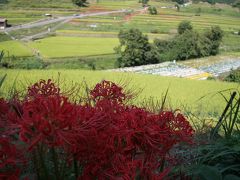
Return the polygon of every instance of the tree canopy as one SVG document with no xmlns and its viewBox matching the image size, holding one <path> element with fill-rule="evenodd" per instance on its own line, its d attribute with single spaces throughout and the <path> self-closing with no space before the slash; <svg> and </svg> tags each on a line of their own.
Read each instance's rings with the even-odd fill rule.
<svg viewBox="0 0 240 180">
<path fill-rule="evenodd" d="M 193 28 L 190 21 L 185 20 L 181 22 L 178 26 L 178 33 L 181 34 L 182 34 L 187 30 L 191 31 Z"/>
<path fill-rule="evenodd" d="M 120 44 L 116 49 L 115 47 L 116 52 L 121 56 L 118 59 L 118 63 L 119 67 L 137 66 L 140 65 L 154 63 L 158 62 L 157 57 L 157 55 L 150 43 L 149 44 L 148 38 L 145 34 L 144 36 L 141 31 L 137 29 L 131 29 L 126 31 L 122 30 L 121 30 L 118 36 L 119 38 Z"/>
<path fill-rule="evenodd" d="M 88 4 L 90 4 L 86 1 L 88 0 L 72 0 L 72 2 L 76 5 L 80 7 L 87 7 Z"/>
</svg>

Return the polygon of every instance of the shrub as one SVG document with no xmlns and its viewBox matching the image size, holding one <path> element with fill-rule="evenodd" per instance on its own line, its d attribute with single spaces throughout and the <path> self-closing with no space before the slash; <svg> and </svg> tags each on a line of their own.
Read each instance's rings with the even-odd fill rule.
<svg viewBox="0 0 240 180">
<path fill-rule="evenodd" d="M 9 57 L 2 60 L 2 63 L 0 60 L 0 64 L 2 67 L 14 69 L 43 69 L 45 66 L 45 64 L 41 59 L 33 57 L 25 58 L 17 58 L 13 56 L 11 57 Z"/>
<path fill-rule="evenodd" d="M 167 176 L 171 169 L 177 162 L 170 151 L 176 144 L 183 143 L 192 143 L 193 130 L 186 118 L 181 113 L 166 110 L 155 114 L 144 109 L 126 104 L 127 100 L 131 99 L 131 94 L 125 94 L 123 88 L 110 81 L 103 81 L 95 86 L 89 93 L 86 103 L 79 104 L 70 102 L 69 98 L 50 80 L 42 80 L 29 87 L 26 97 L 21 100 L 16 96 L 11 100 L 0 99 L 0 129 L 1 133 L 0 140 L 1 147 L 0 166 L 0 178 L 27 177 L 35 179 L 71 179 L 75 178 L 86 179 L 160 179 Z M 26 152 L 24 155 L 20 152 Z"/>
<path fill-rule="evenodd" d="M 189 31 L 191 31 L 193 28 L 190 21 L 187 21 L 185 20 L 181 22 L 178 26 L 178 32 L 179 34 L 183 34 L 184 32 L 188 30 Z"/>
<path fill-rule="evenodd" d="M 236 82 L 240 83 L 240 69 L 236 69 L 238 70 L 232 70 L 228 76 L 223 80 L 231 82 Z"/>
<path fill-rule="evenodd" d="M 151 6 L 148 8 L 149 14 L 154 15 L 158 14 L 157 8 L 155 6 Z"/>
<path fill-rule="evenodd" d="M 210 43 L 210 50 L 209 54 L 211 55 L 215 55 L 218 54 L 219 50 L 219 47 L 221 42 L 224 35 L 222 29 L 218 26 L 214 26 L 213 28 L 212 26 L 210 30 L 209 28 L 209 30 L 204 33 L 206 34 L 204 34 L 207 39 L 209 39 Z"/>
</svg>

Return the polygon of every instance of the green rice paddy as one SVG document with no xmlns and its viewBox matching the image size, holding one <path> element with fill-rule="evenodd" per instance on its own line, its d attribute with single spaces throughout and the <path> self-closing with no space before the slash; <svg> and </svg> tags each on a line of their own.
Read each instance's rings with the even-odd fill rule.
<svg viewBox="0 0 240 180">
<path fill-rule="evenodd" d="M 29 43 L 29 46 L 38 50 L 39 50 L 40 54 L 45 57 L 48 58 L 65 57 L 86 56 L 102 55 L 109 54 L 113 54 L 114 52 L 113 47 L 117 46 L 119 42 L 117 38 L 99 38 L 71 37 L 62 37 L 58 36 L 60 37 L 52 37 L 34 41 Z"/>
<path fill-rule="evenodd" d="M 51 78 L 56 80 L 60 73 L 61 87 L 70 89 L 76 83 L 82 84 L 83 80 L 90 86 L 91 86 L 104 79 L 113 81 L 117 83 L 122 82 L 119 84 L 127 84 L 127 88 L 137 90 L 142 90 L 140 94 L 139 93 L 134 101 L 135 105 L 152 96 L 155 100 L 161 100 L 164 94 L 169 87 L 168 100 L 168 104 L 174 109 L 178 108 L 186 110 L 190 109 L 194 112 L 204 113 L 207 116 L 219 115 L 223 111 L 225 104 L 225 100 L 220 95 L 216 95 L 217 92 L 229 89 L 233 90 L 240 89 L 239 84 L 222 82 L 208 81 L 202 81 L 190 80 L 179 78 L 164 77 L 151 75 L 146 75 L 126 73 L 121 73 L 101 71 L 66 70 L 28 70 L 30 71 L 22 70 L 0 70 L 0 76 L 7 73 L 7 78 L 1 90 L 6 95 L 13 85 L 14 81 L 16 82 L 15 87 L 22 92 L 28 85 L 37 81 L 40 79 L 46 79 Z M 226 95 L 230 95 L 227 91 Z"/>
</svg>

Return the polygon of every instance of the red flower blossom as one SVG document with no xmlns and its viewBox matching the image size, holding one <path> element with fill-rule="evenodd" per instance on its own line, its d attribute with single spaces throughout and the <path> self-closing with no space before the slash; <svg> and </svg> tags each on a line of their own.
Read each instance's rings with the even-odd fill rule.
<svg viewBox="0 0 240 180">
<path fill-rule="evenodd" d="M 28 87 L 28 97 L 37 97 L 42 96 L 47 97 L 49 96 L 60 95 L 60 88 L 56 87 L 54 83 L 53 83 L 51 79 L 46 80 L 48 81 L 42 80 L 41 80 L 30 87 Z"/>
<path fill-rule="evenodd" d="M 110 81 L 103 80 L 102 82 L 97 84 L 95 87 L 90 93 L 92 97 L 95 101 L 98 101 L 104 99 L 108 99 L 113 101 L 114 100 L 121 102 L 126 99 L 126 95 L 123 93 L 123 89 L 122 88 L 118 86 L 114 83 Z"/>
<path fill-rule="evenodd" d="M 20 173 L 19 169 L 16 167 L 18 159 L 15 145 L 11 144 L 9 138 L 1 137 L 0 138 L 0 179 L 7 180 L 13 180 L 18 179 L 18 177 Z"/>
<path fill-rule="evenodd" d="M 56 96 L 47 97 L 47 98 L 43 97 L 35 98 L 34 100 L 23 103 L 23 113 L 22 120 L 20 124 L 21 126 L 21 130 L 20 134 L 22 141 L 30 143 L 29 149 L 33 148 L 32 147 L 40 142 L 47 144 L 51 146 L 59 146 L 65 143 L 70 143 L 71 137 L 73 136 L 70 131 L 75 122 L 76 118 L 76 113 L 75 106 L 69 102 L 66 97 Z"/>
</svg>

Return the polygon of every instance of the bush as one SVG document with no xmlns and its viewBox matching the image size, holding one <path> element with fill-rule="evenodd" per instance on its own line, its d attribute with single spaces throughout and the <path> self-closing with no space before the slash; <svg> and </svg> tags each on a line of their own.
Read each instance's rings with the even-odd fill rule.
<svg viewBox="0 0 240 180">
<path fill-rule="evenodd" d="M 0 140 L 1 153 L 0 160 L 0 177 L 3 179 L 17 179 L 21 177 L 29 177 L 29 179 L 139 179 L 162 179 L 168 175 L 172 167 L 178 163 L 177 159 L 169 152 L 173 147 L 181 143 L 192 143 L 193 130 L 186 118 L 181 113 L 165 110 L 155 114 L 144 109 L 135 106 L 127 105 L 127 101 L 133 96 L 130 94 L 126 94 L 121 87 L 110 81 L 103 81 L 99 83 L 89 92 L 88 98 L 85 103 L 78 104 L 70 102 L 69 98 L 50 80 L 42 80 L 28 87 L 27 96 L 20 100 L 16 97 L 11 100 L 0 99 L 0 129 L 1 133 Z"/>
<path fill-rule="evenodd" d="M 240 69 L 236 69 L 238 70 L 232 70 L 230 73 L 224 80 L 230 82 L 236 82 L 240 83 Z"/>
<path fill-rule="evenodd" d="M 27 58 L 17 58 L 13 56 L 2 60 L 2 63 L 1 61 L 0 65 L 5 68 L 16 69 L 42 69 L 46 66 L 44 62 L 41 59 L 33 57 Z"/>
<path fill-rule="evenodd" d="M 176 37 L 172 40 L 167 41 L 165 40 L 159 40 L 155 39 L 154 42 L 154 46 L 156 46 L 157 51 L 160 55 L 159 56 L 161 61 L 184 60 L 192 58 L 196 58 L 203 57 L 211 55 L 215 55 L 218 53 L 220 44 L 223 36 L 223 31 L 218 27 L 213 27 L 209 30 L 207 30 L 204 34 L 200 34 L 197 32 L 192 30 L 192 27 L 189 21 L 184 21 L 182 22 L 181 22 L 178 28 L 179 34 L 175 36 Z"/>
<path fill-rule="evenodd" d="M 220 44 L 224 35 L 223 32 L 219 26 L 213 26 L 215 27 L 211 27 L 211 29 L 207 30 L 204 35 L 208 40 L 209 38 L 210 44 L 210 50 L 209 54 L 211 55 L 215 55 L 218 54 L 219 50 Z"/>
<path fill-rule="evenodd" d="M 190 21 L 187 21 L 185 20 L 181 22 L 178 26 L 178 32 L 179 34 L 183 34 L 184 32 L 188 30 L 189 31 L 191 31 L 193 28 Z"/>
<path fill-rule="evenodd" d="M 155 6 L 151 6 L 148 8 L 149 14 L 154 15 L 158 14 L 157 8 Z"/>
</svg>

